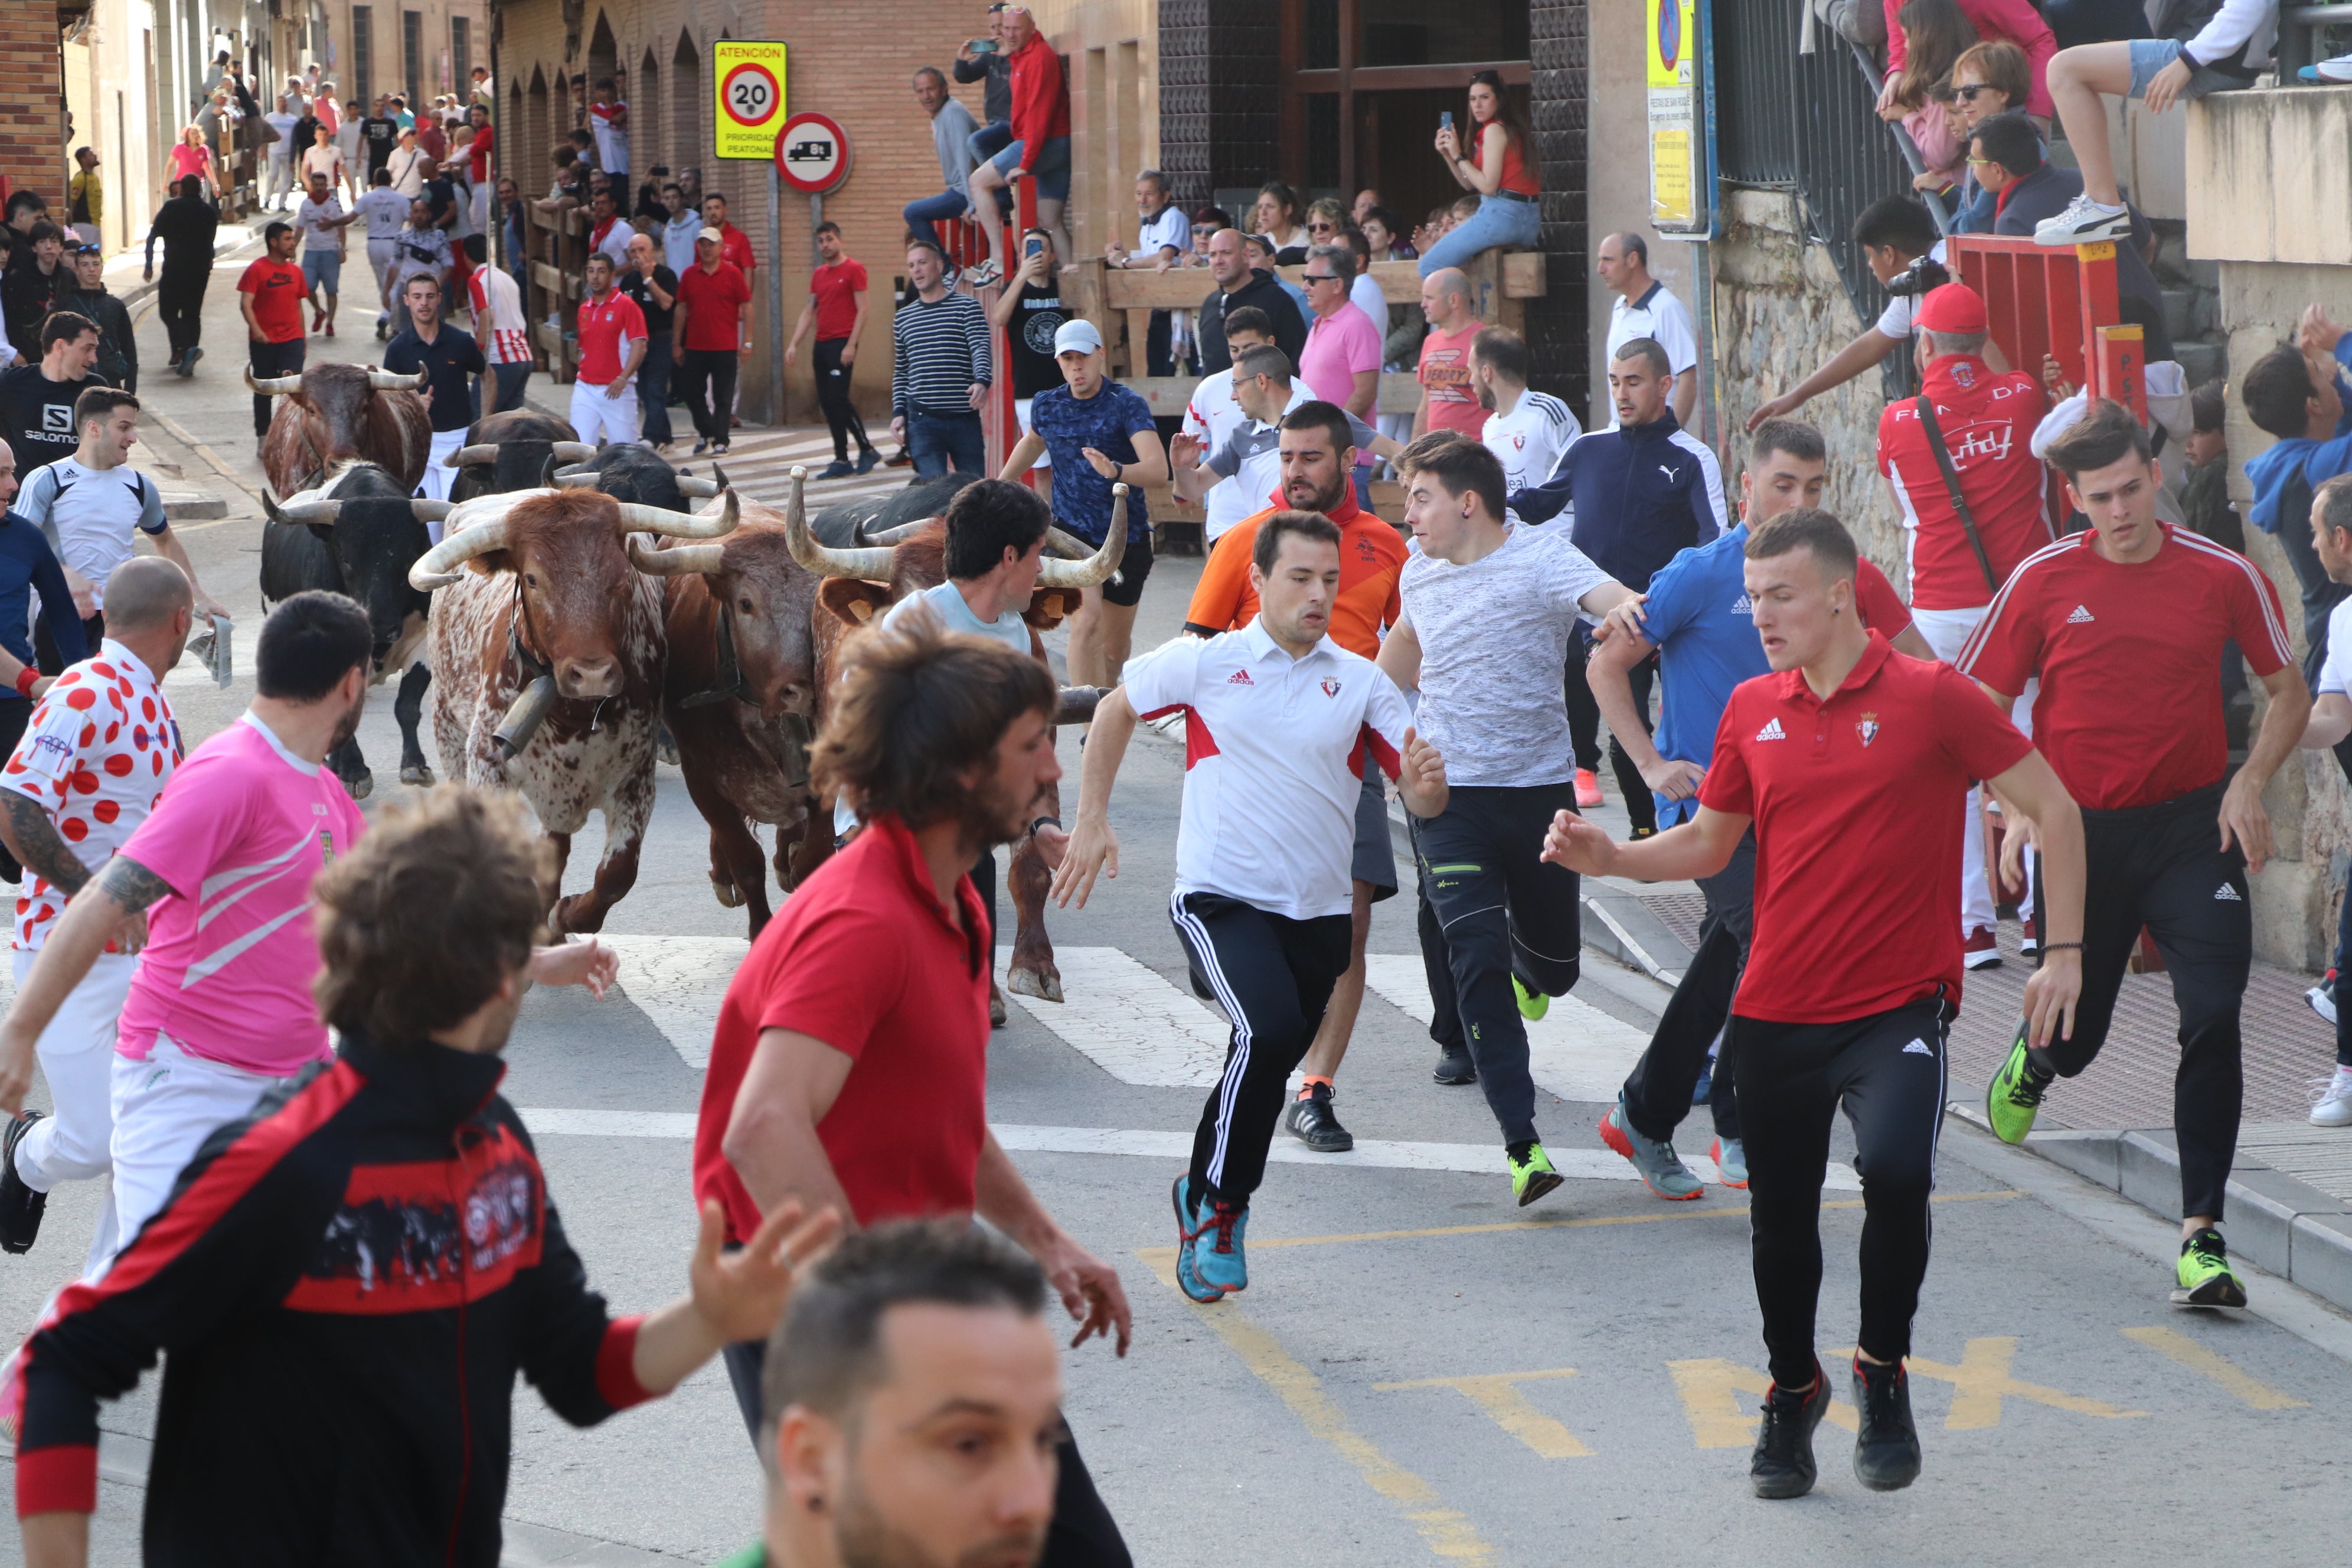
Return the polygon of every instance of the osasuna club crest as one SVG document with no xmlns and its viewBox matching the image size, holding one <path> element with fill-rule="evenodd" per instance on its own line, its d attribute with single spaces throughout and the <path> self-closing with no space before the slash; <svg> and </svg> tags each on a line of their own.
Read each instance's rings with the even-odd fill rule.
<svg viewBox="0 0 2352 1568">
<path fill-rule="evenodd" d="M 1341 683 L 1336 679 L 1326 678 L 1320 681 L 1320 687 L 1327 698 L 1337 698 L 1341 689 Z"/>
<path fill-rule="evenodd" d="M 1881 730 L 1874 712 L 1864 711 L 1855 727 L 1858 737 L 1862 744 L 1866 747 L 1872 743 Z"/>
</svg>

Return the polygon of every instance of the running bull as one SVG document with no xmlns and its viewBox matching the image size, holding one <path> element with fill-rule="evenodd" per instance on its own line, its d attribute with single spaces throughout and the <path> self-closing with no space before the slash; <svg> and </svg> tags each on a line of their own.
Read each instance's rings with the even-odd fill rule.
<svg viewBox="0 0 2352 1568">
<path fill-rule="evenodd" d="M 251 391 L 277 398 L 261 458 L 267 480 L 273 492 L 287 497 L 314 487 L 339 466 L 357 459 L 379 465 L 413 493 L 423 477 L 432 436 L 429 413 L 420 393 L 427 379 L 423 372 L 411 376 L 353 363 L 319 363 L 290 376 L 256 378 L 248 366 L 245 377 Z"/>
<path fill-rule="evenodd" d="M 591 890 L 557 900 L 551 923 L 562 931 L 595 931 L 634 882 L 654 795 L 654 737 L 666 660 L 661 584 L 636 565 L 656 534 L 699 542 L 718 540 L 735 530 L 740 505 L 730 492 L 699 517 L 624 502 L 593 490 L 536 489 L 476 499 L 456 508 L 443 540 L 411 568 L 410 585 L 435 594 L 427 640 L 434 668 L 432 719 L 444 773 L 477 787 L 516 789 L 555 845 L 559 879 L 572 841 L 592 810 L 603 813 L 607 837 Z"/>
<path fill-rule="evenodd" d="M 873 535 L 874 544 L 840 550 L 819 542 L 810 532 L 801 503 L 802 470 L 795 469 L 785 533 L 794 556 L 809 572 L 824 579 L 811 646 L 816 669 L 814 720 L 821 731 L 841 679 L 845 642 L 853 632 L 906 597 L 945 582 L 945 522 L 935 519 L 911 521 Z M 1007 882 L 1016 913 L 1016 931 L 1006 985 L 1015 993 L 1060 1003 L 1064 994 L 1045 925 L 1045 903 L 1052 875 L 1033 838 L 1025 836 L 1014 845 Z M 1033 655 L 1046 659 L 1040 634 L 1058 625 L 1076 605 L 1080 590 L 1105 582 L 1118 570 L 1126 543 L 1127 486 L 1116 486 L 1113 515 L 1104 545 L 1089 554 L 1081 543 L 1056 530 L 1049 532 L 1047 549 L 1084 556 L 1082 560 L 1044 562 L 1025 619 L 1031 626 Z M 1058 721 L 1081 721 L 1091 713 L 1093 692 L 1066 692 Z M 830 817 L 811 824 L 810 836 L 830 838 Z M 1058 812 L 1056 789 L 1044 805 L 1046 816 Z"/>
</svg>

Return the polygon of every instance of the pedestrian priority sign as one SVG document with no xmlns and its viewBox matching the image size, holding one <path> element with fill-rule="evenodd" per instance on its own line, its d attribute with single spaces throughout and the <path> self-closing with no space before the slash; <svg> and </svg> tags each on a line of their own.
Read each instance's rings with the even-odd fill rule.
<svg viewBox="0 0 2352 1568">
<path fill-rule="evenodd" d="M 787 117 L 787 47 L 780 42 L 720 40 L 712 45 L 712 73 L 717 93 L 713 153 L 719 159 L 763 160 L 772 155 L 777 131 Z"/>
</svg>

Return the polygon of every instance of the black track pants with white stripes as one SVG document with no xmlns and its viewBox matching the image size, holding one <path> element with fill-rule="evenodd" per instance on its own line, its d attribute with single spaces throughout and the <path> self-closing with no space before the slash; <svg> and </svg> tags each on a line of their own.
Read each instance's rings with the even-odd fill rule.
<svg viewBox="0 0 2352 1568">
<path fill-rule="evenodd" d="M 2252 932 L 2243 857 L 2236 848 L 2221 850 L 2217 816 L 2223 786 L 2217 784 L 2174 800 L 2135 809 L 2083 811 L 2086 862 L 2082 992 L 2072 1037 L 2042 1048 L 2040 1065 L 2070 1078 L 2086 1069 L 2104 1045 L 2134 944 L 2144 925 L 2165 960 L 2179 1014 L 2181 1054 L 2175 1082 L 2176 1132 L 2180 1154 L 2183 1214 L 2221 1217 L 2244 1099 L 2240 1013 L 2251 966 Z M 2038 870 L 2035 881 L 2037 930 L 2047 932 Z"/>
<path fill-rule="evenodd" d="M 1174 895 L 1170 914 L 1193 967 L 1232 1021 L 1231 1041 L 1223 1072 L 1208 1097 L 1196 1134 L 1190 1171 L 1196 1190 L 1244 1208 L 1263 1178 L 1267 1151 L 1286 1099 L 1287 1080 L 1311 1045 L 1335 983 L 1349 966 L 1351 921 L 1346 912 L 1301 921 L 1274 914 L 1222 895 L 1195 892 Z"/>
<path fill-rule="evenodd" d="M 1750 1186 L 1752 1268 L 1772 1377 L 1785 1386 L 1803 1386 L 1814 1375 L 1816 1310 L 1823 1265 L 1818 1219 L 1834 1115 L 1842 1105 L 1853 1130 L 1865 1208 L 1860 1247 L 1860 1347 L 1877 1360 L 1893 1360 L 1909 1353 L 1911 1326 L 1929 1256 L 1931 1189 L 1945 1097 L 1947 1008 L 1931 998 L 1860 1019 L 1828 1025 L 1773 1023 L 1733 1016 L 1730 1029 Z"/>
</svg>

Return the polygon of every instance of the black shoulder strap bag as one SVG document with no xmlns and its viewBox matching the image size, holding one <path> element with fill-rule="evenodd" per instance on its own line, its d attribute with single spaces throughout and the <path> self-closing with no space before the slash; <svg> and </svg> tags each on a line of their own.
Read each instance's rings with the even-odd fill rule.
<svg viewBox="0 0 2352 1568">
<path fill-rule="evenodd" d="M 1937 425 L 1930 396 L 1923 392 L 1916 400 L 1915 407 L 1940 471 L 1946 489 L 1987 582 L 1989 593 L 1998 595 L 2000 585 L 1990 561 L 1948 450 Z"/>
</svg>

